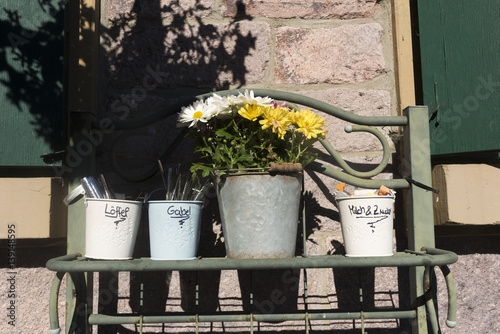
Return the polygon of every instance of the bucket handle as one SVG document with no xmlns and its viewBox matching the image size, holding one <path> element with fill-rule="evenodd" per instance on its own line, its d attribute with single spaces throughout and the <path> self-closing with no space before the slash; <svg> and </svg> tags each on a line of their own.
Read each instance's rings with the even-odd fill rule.
<svg viewBox="0 0 500 334">
<path fill-rule="evenodd" d="M 145 196 L 144 197 L 144 201 L 146 205 L 148 203 L 151 196 L 155 193 L 160 190 L 167 190 L 164 188 L 158 188 L 154 190 L 148 193 L 147 192 Z"/>
<path fill-rule="evenodd" d="M 85 191 L 82 185 L 81 184 L 74 189 L 65 197 L 63 201 L 66 206 L 67 206 L 76 202 L 82 197 L 85 195 Z"/>
</svg>

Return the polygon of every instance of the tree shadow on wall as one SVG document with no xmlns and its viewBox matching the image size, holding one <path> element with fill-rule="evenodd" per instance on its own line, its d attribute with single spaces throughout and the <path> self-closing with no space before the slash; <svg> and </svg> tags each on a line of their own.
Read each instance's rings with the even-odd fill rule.
<svg viewBox="0 0 500 334">
<path fill-rule="evenodd" d="M 248 78 L 248 58 L 256 48 L 257 38 L 245 23 L 235 21 L 218 24 L 208 24 L 203 21 L 215 8 L 210 7 L 208 1 L 198 0 L 192 2 L 173 0 L 166 5 L 159 1 L 135 0 L 128 9 L 119 7 L 118 2 L 112 2 L 109 8 L 110 26 L 101 28 L 104 53 L 103 57 L 104 69 L 103 87 L 106 87 L 103 98 L 105 109 L 102 117 L 106 117 L 116 121 L 129 120 L 148 117 L 167 106 L 186 100 L 200 94 L 212 91 L 245 86 Z M 173 142 L 181 130 L 176 127 L 176 117 L 168 117 L 147 127 L 154 132 L 154 136 L 133 137 L 141 140 L 128 140 L 121 145 L 115 156 L 120 169 L 131 175 L 138 176 L 148 174 L 151 169 L 155 169 L 157 160 L 161 158 L 167 144 Z M 113 173 L 113 162 L 108 158 L 115 139 L 120 135 L 121 131 L 115 131 L 107 136 L 107 142 L 98 150 L 97 165 L 105 172 Z M 183 140 L 165 164 L 173 164 L 192 159 L 192 148 L 189 141 Z M 261 66 L 263 73 L 267 60 L 259 60 L 257 66 Z M 123 174 L 116 179 L 117 183 L 123 182 Z"/>
<path fill-rule="evenodd" d="M 204 24 L 203 19 L 212 9 L 204 5 L 204 1 L 198 0 L 192 5 L 188 6 L 179 0 L 172 1 L 167 5 L 161 6 L 160 1 L 152 1 L 136 0 L 130 13 L 113 15 L 111 27 L 105 31 L 105 40 L 107 71 L 107 83 L 114 88 L 134 88 L 138 84 L 144 84 L 143 80 L 150 74 L 148 67 L 157 71 L 160 77 L 156 85 L 143 85 L 151 88 L 177 90 L 181 87 L 187 88 L 187 94 L 201 90 L 205 92 L 229 88 L 229 86 L 244 86 L 247 72 L 245 60 L 255 46 L 256 39 L 251 32 L 245 32 L 237 21 L 222 25 Z M 155 93 L 151 90 L 151 96 Z"/>
<path fill-rule="evenodd" d="M 2 35 L 0 42 L 0 102 L 3 108 L 2 113 L 5 120 L 16 119 L 15 130 L 25 131 L 25 138 L 40 138 L 45 143 L 44 147 L 53 152 L 64 148 L 64 81 L 64 25 L 65 15 L 64 2 L 55 0 L 39 0 L 37 5 L 26 5 L 21 2 L 5 4 L 0 13 L 0 28 Z M 16 148 L 31 152 L 41 145 L 28 139 L 28 143 L 32 148 L 20 147 L 26 140 L 17 140 Z M 3 130 L 10 133 L 12 126 L 7 125 Z M 21 134 L 18 132 L 10 134 L 15 138 Z M 30 157 L 30 160 L 37 161 L 40 157 Z M 26 122 L 19 128 L 19 122 Z M 47 155 L 52 152 L 39 152 Z M 19 112 L 18 116 L 12 113 Z"/>
<path fill-rule="evenodd" d="M 240 23 L 235 21 L 223 24 L 206 24 L 203 19 L 213 10 L 205 0 L 195 0 L 189 6 L 187 1 L 174 0 L 165 5 L 159 0 L 135 0 L 128 9 L 125 2 L 110 2 L 108 8 L 110 23 L 109 27 L 101 27 L 103 74 L 103 90 L 101 98 L 105 107 L 101 116 L 117 122 L 143 118 L 167 106 L 198 94 L 235 87 L 243 87 L 247 82 L 247 58 L 256 47 L 256 37 Z M 172 310 L 171 301 L 176 289 L 180 290 L 180 304 L 173 307 L 173 311 L 212 313 L 217 310 L 220 279 L 220 271 L 205 272 L 199 282 L 199 307 L 194 299 L 198 278 L 195 273 L 183 272 L 179 275 L 179 285 L 172 281 L 172 272 L 157 272 L 131 276 L 129 305 L 133 312 L 157 313 Z M 176 127 L 176 117 L 172 116 L 147 127 L 155 131 L 155 135 L 131 142 L 116 156 L 124 170 L 138 174 L 155 166 L 165 148 L 180 132 Z M 225 256 L 223 249 L 214 245 L 221 245 L 212 229 L 212 224 L 217 217 L 215 200 L 211 199 L 203 214 L 202 231 L 199 255 L 204 257 Z M 97 165 L 101 172 L 113 172 L 108 164 L 109 148 L 122 131 L 114 131 L 98 149 Z M 162 161 L 165 168 L 176 166 L 192 158 L 189 142 L 183 141 L 168 161 Z M 149 256 L 147 219 L 143 219 L 144 225 L 143 238 L 138 240 L 140 253 L 134 256 Z M 102 326 L 98 333 L 126 333 L 131 332 L 120 326 Z M 152 179 L 133 186 L 146 188 L 153 184 L 162 184 L 157 173 Z M 116 305 L 109 305 L 103 312 L 116 312 Z"/>
</svg>

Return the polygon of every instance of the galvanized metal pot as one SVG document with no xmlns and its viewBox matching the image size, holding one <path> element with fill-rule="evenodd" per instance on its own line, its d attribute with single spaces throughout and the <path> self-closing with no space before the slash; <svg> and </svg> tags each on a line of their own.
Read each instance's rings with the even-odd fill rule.
<svg viewBox="0 0 500 334">
<path fill-rule="evenodd" d="M 221 175 L 217 181 L 217 193 L 227 258 L 280 258 L 293 257 L 295 252 L 299 210 L 302 185 L 302 173 L 277 174 L 261 173 L 239 173 Z"/>
</svg>

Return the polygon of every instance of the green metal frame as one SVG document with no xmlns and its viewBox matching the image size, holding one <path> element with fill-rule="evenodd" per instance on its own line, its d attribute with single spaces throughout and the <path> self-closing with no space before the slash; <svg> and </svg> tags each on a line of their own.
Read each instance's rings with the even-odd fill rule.
<svg viewBox="0 0 500 334">
<path fill-rule="evenodd" d="M 371 257 L 351 258 L 339 255 L 317 256 L 301 256 L 289 259 L 248 259 L 200 258 L 195 260 L 173 261 L 154 261 L 143 258 L 124 261 L 92 261 L 80 256 L 85 253 L 82 238 L 84 234 L 83 207 L 71 209 L 68 230 L 68 255 L 49 260 L 46 268 L 57 272 L 52 286 L 50 303 L 51 333 L 58 333 L 57 298 L 61 280 L 65 273 L 69 273 L 71 283 L 67 289 L 67 334 L 77 330 L 89 333 L 92 325 L 107 324 L 140 324 L 164 322 L 193 322 L 232 321 L 249 321 L 252 330 L 254 321 L 306 320 L 306 332 L 310 320 L 323 319 L 362 319 L 378 319 L 401 318 L 412 319 L 413 333 L 436 333 L 440 331 L 434 304 L 436 290 L 433 281 L 434 269 L 437 265 L 444 274 L 449 298 L 447 325 L 453 328 L 456 323 L 456 292 L 452 276 L 447 265 L 457 261 L 459 257 L 455 253 L 435 248 L 432 193 L 428 186 L 432 184 L 430 158 L 427 107 L 410 107 L 404 110 L 404 116 L 378 117 L 366 117 L 353 114 L 320 101 L 297 94 L 282 91 L 254 89 L 255 94 L 310 107 L 355 124 L 346 126 L 346 132 L 367 132 L 376 136 L 383 146 L 382 162 L 371 171 L 361 172 L 351 169 L 327 140 L 321 142 L 343 171 L 319 161 L 312 162 L 308 167 L 312 170 L 356 186 L 367 188 L 377 188 L 383 185 L 396 189 L 402 189 L 406 204 L 405 208 L 408 231 L 408 251 L 389 257 Z M 121 271 L 218 270 L 241 269 L 346 268 L 372 268 L 376 267 L 408 267 L 410 271 L 410 287 L 411 309 L 386 309 L 369 312 L 344 312 L 335 309 L 329 312 L 308 310 L 289 314 L 263 314 L 219 313 L 210 315 L 192 314 L 167 314 L 163 315 L 131 314 L 103 315 L 91 314 L 91 272 Z M 372 126 L 403 126 L 404 153 L 402 167 L 403 179 L 375 180 L 370 178 L 381 172 L 387 165 L 390 155 L 390 147 L 384 135 Z M 142 128 L 176 114 L 182 106 L 211 95 L 210 93 L 188 99 L 154 113 L 142 120 L 124 121 L 116 125 L 115 130 L 129 130 L 117 139 L 113 152 L 120 146 L 122 140 L 131 136 L 147 134 Z M 113 161 L 118 174 L 131 181 L 140 181 L 151 177 L 157 170 L 152 170 L 144 176 L 129 176 Z M 166 151 L 162 159 L 166 159 L 186 133 L 182 131 Z M 237 90 L 216 92 L 221 95 L 239 94 Z M 307 300 L 307 287 L 304 295 Z"/>
<path fill-rule="evenodd" d="M 445 274 L 450 303 L 448 311 L 447 322 L 450 326 L 456 322 L 456 293 L 454 284 L 447 264 L 457 261 L 457 255 L 452 252 L 433 248 L 425 248 L 420 252 L 411 252 L 397 253 L 391 257 L 350 258 L 340 255 L 314 256 L 304 256 L 287 259 L 252 259 L 242 260 L 219 258 L 200 258 L 192 261 L 180 260 L 152 260 L 148 258 L 135 259 L 128 261 L 95 261 L 89 260 L 77 253 L 70 254 L 49 260 L 47 264 L 48 268 L 58 272 L 52 288 L 51 297 L 56 301 L 63 273 L 69 273 L 73 275 L 81 275 L 80 280 L 84 279 L 82 272 L 132 271 L 137 272 L 187 270 L 207 271 L 212 270 L 252 270 L 326 268 L 401 267 L 424 266 L 426 270 L 422 284 L 430 285 L 430 273 L 435 266 L 439 266 Z M 381 311 L 361 312 L 317 311 L 299 312 L 288 314 L 239 314 L 223 313 L 212 315 L 189 314 L 185 315 L 136 315 L 130 314 L 104 315 L 93 314 L 89 316 L 89 325 L 134 324 L 141 323 L 182 322 L 249 321 L 269 321 L 339 319 L 380 319 L 403 318 L 414 319 L 417 315 L 417 310 L 401 309 L 385 309 Z M 433 292 L 430 288 L 426 293 L 425 301 L 430 315 L 430 320 L 437 334 L 438 325 L 433 300 Z M 51 304 L 51 325 L 57 328 L 57 304 Z M 85 287 L 80 287 L 76 294 L 85 294 Z"/>
</svg>

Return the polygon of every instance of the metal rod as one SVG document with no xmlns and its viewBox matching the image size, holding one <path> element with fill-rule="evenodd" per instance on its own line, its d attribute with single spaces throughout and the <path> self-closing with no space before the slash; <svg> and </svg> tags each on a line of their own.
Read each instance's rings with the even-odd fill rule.
<svg viewBox="0 0 500 334">
<path fill-rule="evenodd" d="M 199 276 L 200 272 L 198 270 L 196 273 L 195 298 L 196 316 L 197 314 L 196 321 L 196 334 L 199 333 L 199 316 L 198 318 L 199 310 L 199 295 L 200 291 L 199 284 Z"/>
<path fill-rule="evenodd" d="M 55 333 L 60 331 L 59 319 L 58 310 L 58 300 L 61 282 L 65 274 L 64 272 L 57 272 L 52 283 L 50 294 L 49 305 L 49 309 L 50 329 L 51 333 Z"/>
<path fill-rule="evenodd" d="M 424 296 L 425 300 L 425 304 L 427 312 L 432 333 L 436 334 L 440 333 L 439 324 L 434 304 L 434 297 L 433 299 L 434 290 L 432 289 L 431 276 L 434 272 L 434 266 L 426 267 L 424 273 L 424 280 L 423 284 L 425 291 Z"/>
<path fill-rule="evenodd" d="M 98 179 L 100 182 L 106 196 L 106 198 L 110 199 L 114 199 L 115 197 L 115 195 L 111 188 L 109 186 L 103 174 L 100 174 L 99 179 Z"/>
<path fill-rule="evenodd" d="M 93 190 L 93 191 L 96 195 L 95 198 L 104 199 L 105 197 L 96 180 L 94 177 L 88 177 L 85 179 L 87 179 L 90 186 Z"/>
<path fill-rule="evenodd" d="M 410 185 L 408 181 L 403 179 L 382 179 L 384 180 L 376 179 L 365 179 L 358 177 L 356 177 L 342 171 L 336 169 L 329 165 L 323 164 L 318 161 L 313 161 L 304 168 L 326 175 L 340 181 L 348 183 L 354 186 L 366 188 L 378 188 L 383 185 L 393 189 L 402 189 L 409 188 Z"/>
<path fill-rule="evenodd" d="M 173 169 L 171 168 L 168 169 L 167 180 L 167 191 L 166 198 L 167 200 L 171 200 L 172 199 L 170 195 L 171 188 L 172 184 L 172 177 Z"/>
<path fill-rule="evenodd" d="M 351 268 L 398 267 L 425 266 L 449 264 L 456 262 L 459 258 L 455 253 L 447 251 L 429 248 L 426 255 L 415 255 L 397 252 L 393 256 L 379 257 L 346 257 L 342 255 L 325 255 L 276 259 L 246 259 L 208 258 L 200 258 L 193 260 L 152 260 L 148 258 L 143 258 L 124 261 L 112 261 L 106 260 L 94 261 L 83 258 L 79 258 L 74 254 L 52 259 L 47 262 L 47 268 L 54 271 L 72 272 L 93 271 L 97 272 L 108 271 L 154 271 L 177 270 L 233 270 L 238 269 L 242 270 L 259 269 L 265 270 L 274 269 L 319 268 Z"/>
<path fill-rule="evenodd" d="M 93 314 L 89 316 L 88 321 L 90 325 L 138 324 L 142 318 L 142 323 L 175 323 L 200 322 L 226 322 L 255 321 L 297 321 L 309 319 L 312 320 L 324 320 L 367 319 L 388 319 L 401 318 L 411 319 L 416 317 L 416 311 L 412 310 L 402 310 L 393 309 L 385 311 L 359 312 L 333 312 L 303 313 L 281 314 L 225 314 L 203 315 L 180 315 L 176 314 L 170 315 L 135 315 L 125 314 L 113 315 Z"/>
<path fill-rule="evenodd" d="M 81 179 L 81 183 L 85 191 L 87 199 L 88 198 L 102 198 L 100 193 L 98 192 L 97 188 L 93 183 L 92 179 L 88 177 L 85 177 Z"/>
<path fill-rule="evenodd" d="M 365 312 L 361 311 L 360 313 L 361 313 L 360 317 L 361 323 L 362 334 L 365 334 L 365 322 L 364 324 L 365 316 Z"/>
<path fill-rule="evenodd" d="M 378 130 L 374 128 L 368 126 L 358 125 L 348 125 L 345 129 L 346 133 L 357 132 L 367 132 L 373 134 L 380 142 L 383 148 L 383 156 L 382 160 L 377 167 L 371 170 L 366 172 L 362 172 L 351 168 L 341 156 L 326 139 L 321 140 L 320 142 L 327 151 L 338 164 L 341 168 L 349 174 L 355 177 L 363 178 L 367 178 L 372 177 L 377 175 L 383 171 L 387 165 L 389 161 L 391 152 L 390 146 L 387 140 L 382 133 Z"/>
<path fill-rule="evenodd" d="M 159 170 L 160 176 L 161 176 L 164 187 L 164 188 L 168 190 L 167 182 L 166 181 L 164 169 L 162 164 L 161 160 L 158 159 Z"/>
<path fill-rule="evenodd" d="M 255 95 L 268 96 L 276 100 L 286 101 L 290 103 L 294 103 L 323 111 L 340 119 L 357 124 L 373 125 L 378 126 L 402 126 L 408 124 L 408 118 L 404 116 L 389 116 L 379 117 L 363 116 L 354 114 L 324 102 L 299 94 L 277 90 L 261 89 L 252 89 Z M 181 100 L 164 108 L 159 108 L 146 116 L 139 119 L 129 119 L 120 121 L 115 123 L 115 130 L 127 130 L 141 128 L 175 115 L 180 111 L 182 107 L 188 105 L 197 100 L 205 99 L 213 95 L 213 93 L 206 93 Z M 218 91 L 217 94 L 221 96 L 236 95 L 245 91 L 235 90 Z"/>
<path fill-rule="evenodd" d="M 305 316 L 305 324 L 306 334 L 309 334 L 309 328 L 310 318 L 309 314 L 306 309 Z"/>
<path fill-rule="evenodd" d="M 456 320 L 457 302 L 456 289 L 454 280 L 450 270 L 447 265 L 441 265 L 439 266 L 444 276 L 448 294 L 448 310 L 446 324 L 449 328 L 454 328 L 457 324 Z"/>
</svg>

